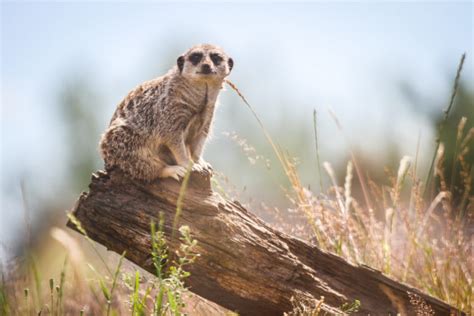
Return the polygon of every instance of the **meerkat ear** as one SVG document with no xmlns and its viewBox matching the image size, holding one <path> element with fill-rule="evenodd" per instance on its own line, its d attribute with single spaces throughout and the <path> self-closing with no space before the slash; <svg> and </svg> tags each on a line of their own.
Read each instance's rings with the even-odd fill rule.
<svg viewBox="0 0 474 316">
<path fill-rule="evenodd" d="M 228 59 L 229 71 L 231 71 L 234 65 L 234 62 L 232 58 L 230 58 Z"/>
<path fill-rule="evenodd" d="M 180 56 L 177 60 L 177 65 L 180 71 L 180 73 L 182 72 L 184 65 L 185 60 L 184 56 Z"/>
</svg>

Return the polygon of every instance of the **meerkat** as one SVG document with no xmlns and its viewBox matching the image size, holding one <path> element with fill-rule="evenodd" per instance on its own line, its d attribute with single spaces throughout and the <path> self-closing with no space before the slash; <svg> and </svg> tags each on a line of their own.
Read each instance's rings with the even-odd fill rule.
<svg viewBox="0 0 474 316">
<path fill-rule="evenodd" d="M 178 181 L 186 174 L 188 166 L 194 163 L 200 168 L 208 165 L 202 158 L 203 147 L 209 134 L 218 96 L 223 86 L 224 80 L 231 72 L 234 62 L 221 48 L 208 44 L 195 45 L 178 58 L 175 66 L 163 76 L 144 83 L 132 90 L 119 104 L 113 115 L 108 128 L 102 136 L 100 143 L 100 151 L 107 170 L 117 167 L 134 179 L 150 182 L 157 179 L 171 177 Z"/>
</svg>

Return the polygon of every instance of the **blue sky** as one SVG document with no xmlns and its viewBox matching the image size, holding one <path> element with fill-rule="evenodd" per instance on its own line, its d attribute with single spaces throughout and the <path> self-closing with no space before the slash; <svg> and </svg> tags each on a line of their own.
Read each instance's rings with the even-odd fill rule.
<svg viewBox="0 0 474 316">
<path fill-rule="evenodd" d="M 103 107 L 96 110 L 104 128 L 115 106 L 130 89 L 141 82 L 160 75 L 173 64 L 178 54 L 194 44 L 204 42 L 216 43 L 224 48 L 235 60 L 235 67 L 231 78 L 244 92 L 268 126 L 274 131 L 286 116 L 300 119 L 307 130 L 311 130 L 311 111 L 316 107 L 321 114 L 322 151 L 329 161 L 348 148 L 343 138 L 339 135 L 328 113 L 329 108 L 337 114 L 352 142 L 375 154 L 383 152 L 383 140 L 390 136 L 396 138 L 402 152 L 413 155 L 417 137 L 421 132 L 422 150 L 427 152 L 431 149 L 433 134 L 426 118 L 415 115 L 407 101 L 396 87 L 400 80 L 406 81 L 429 102 L 424 105 L 440 111 L 447 102 L 452 76 L 461 54 L 467 52 L 463 81 L 472 87 L 474 83 L 472 56 L 473 50 L 473 2 L 419 3 L 334 3 L 326 2 L 293 4 L 287 3 L 269 4 L 178 3 L 174 4 L 65 2 L 18 3 L 1 2 L 1 155 L 2 193 L 0 239 L 6 243 L 17 237 L 13 232 L 23 227 L 19 181 L 26 174 L 29 186 L 37 198 L 46 199 L 53 197 L 67 184 L 61 182 L 63 167 L 64 126 L 56 113 L 57 91 L 69 73 L 86 73 L 104 97 Z M 232 113 L 248 110 L 231 108 L 225 104 L 240 104 L 234 94 L 226 90 L 217 114 L 215 140 L 209 146 L 207 159 L 221 170 L 232 175 L 232 166 L 211 154 L 227 150 L 221 132 L 237 130 Z M 238 116 L 257 129 L 249 113 Z M 251 175 L 235 180 L 244 184 Z M 289 135 L 299 132 L 290 130 Z"/>
</svg>

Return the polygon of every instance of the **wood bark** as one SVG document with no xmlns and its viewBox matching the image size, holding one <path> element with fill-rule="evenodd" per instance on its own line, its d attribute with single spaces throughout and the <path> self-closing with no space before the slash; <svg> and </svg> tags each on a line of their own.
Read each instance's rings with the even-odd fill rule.
<svg viewBox="0 0 474 316">
<path fill-rule="evenodd" d="M 280 315 L 293 309 L 289 298 L 318 299 L 324 295 L 324 310 L 337 314 L 341 305 L 358 299 L 362 303 L 357 315 L 416 315 L 415 307 L 410 303 L 409 292 L 419 296 L 439 315 L 460 314 L 447 304 L 406 285 L 397 282 L 366 266 L 356 266 L 333 254 L 325 252 L 305 242 L 274 229 L 247 210 L 238 201 L 229 201 L 212 191 L 210 183 L 211 173 L 205 170 L 198 172 L 193 171 L 184 197 L 182 212 L 179 218 L 179 225 L 188 225 L 194 238 L 198 240 L 198 251 L 201 256 L 188 268 L 191 274 L 186 283 L 194 293 L 242 315 Z M 73 211 L 90 237 L 116 253 L 127 252 L 126 258 L 148 271 L 154 272 L 150 254 L 151 250 L 150 221 L 158 222 L 160 211 L 165 215 L 165 232 L 171 250 L 178 245 L 177 237 L 171 238 L 172 225 L 176 210 L 176 206 L 181 184 L 172 179 L 164 179 L 149 185 L 144 185 L 129 179 L 116 169 L 108 173 L 100 172 L 93 175 L 89 193 L 83 193 L 78 200 Z M 74 228 L 73 223 L 68 223 L 69 227 Z"/>
</svg>

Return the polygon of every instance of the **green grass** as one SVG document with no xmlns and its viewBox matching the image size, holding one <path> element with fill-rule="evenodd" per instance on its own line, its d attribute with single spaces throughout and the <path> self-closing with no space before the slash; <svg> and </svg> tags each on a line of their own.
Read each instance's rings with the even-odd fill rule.
<svg viewBox="0 0 474 316">
<path fill-rule="evenodd" d="M 147 284 L 142 284 L 143 272 L 135 268 L 130 272 L 123 271 L 123 267 L 126 251 L 119 257 L 112 274 L 108 276 L 107 271 L 113 271 L 108 267 L 102 266 L 98 269 L 95 264 L 88 263 L 82 260 L 78 262 L 71 262 L 67 254 L 60 268 L 59 279 L 51 278 L 45 283 L 37 272 L 36 261 L 29 261 L 26 265 L 31 265 L 34 269 L 26 267 L 30 271 L 25 274 L 23 266 L 15 266 L 13 271 L 0 267 L 1 276 L 0 293 L 0 315 L 49 315 L 56 316 L 69 314 L 100 315 L 121 315 L 125 312 L 134 315 L 151 315 L 155 316 L 176 315 L 184 315 L 183 310 L 186 306 L 186 300 L 188 293 L 184 281 L 190 274 L 186 270 L 186 266 L 192 264 L 199 255 L 195 251 L 198 242 L 192 238 L 189 228 L 185 226 L 179 227 L 180 239 L 180 245 L 176 252 L 173 260 L 169 261 L 169 251 L 163 230 L 163 223 L 161 220 L 158 230 L 152 222 L 151 227 L 152 242 L 150 251 L 156 274 Z M 96 255 L 101 257 L 97 262 L 106 263 L 107 261 L 102 252 L 87 235 L 76 218 L 70 216 L 86 237 L 87 243 Z M 77 278 L 90 280 L 88 290 L 74 285 Z M 77 264 L 88 266 L 93 275 L 79 275 Z M 48 289 L 46 296 L 42 296 L 43 289 L 46 285 Z M 33 302 L 33 296 L 37 296 L 37 304 Z M 25 278 L 31 274 L 36 278 Z"/>
</svg>

